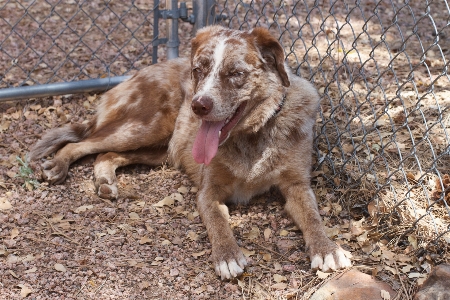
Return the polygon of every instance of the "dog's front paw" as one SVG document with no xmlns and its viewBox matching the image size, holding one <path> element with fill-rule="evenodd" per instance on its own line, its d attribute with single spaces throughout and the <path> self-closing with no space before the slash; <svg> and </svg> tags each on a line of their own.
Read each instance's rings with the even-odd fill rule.
<svg viewBox="0 0 450 300">
<path fill-rule="evenodd" d="M 118 193 L 117 184 L 115 180 L 109 180 L 106 178 L 102 176 L 102 177 L 96 179 L 95 184 L 95 185 L 97 189 L 97 193 L 100 198 L 113 200 L 118 198 Z"/>
<path fill-rule="evenodd" d="M 321 243 L 317 243 L 313 246 L 310 247 L 311 269 L 320 269 L 325 272 L 340 269 L 346 268 L 351 266 L 351 260 L 350 262 L 351 255 L 349 252 L 345 251 L 341 248 L 331 241 L 327 239 Z"/>
<path fill-rule="evenodd" d="M 54 160 L 45 161 L 42 165 L 42 178 L 51 184 L 59 184 L 63 182 L 67 175 L 69 165 L 63 161 L 58 160 L 56 159 L 52 159 Z"/>
<path fill-rule="evenodd" d="M 220 249 L 213 249 L 212 255 L 212 259 L 215 267 L 215 271 L 217 275 L 221 277 L 222 280 L 231 279 L 239 276 L 243 273 L 244 269 L 247 264 L 247 260 L 240 249 L 236 244 L 234 247 L 223 247 Z"/>
</svg>

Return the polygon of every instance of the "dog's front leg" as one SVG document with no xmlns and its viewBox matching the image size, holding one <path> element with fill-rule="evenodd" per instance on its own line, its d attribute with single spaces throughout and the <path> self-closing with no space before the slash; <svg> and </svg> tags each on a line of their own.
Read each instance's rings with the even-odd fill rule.
<svg viewBox="0 0 450 300">
<path fill-rule="evenodd" d="M 302 230 L 306 245 L 310 256 L 312 269 L 320 268 L 324 271 L 334 270 L 344 268 L 351 266 L 351 262 L 344 251 L 327 237 L 319 214 L 316 200 L 313 191 L 309 185 L 294 184 L 285 186 L 280 188 L 286 199 L 286 203 L 285 210 L 291 217 L 299 228 Z"/>
<path fill-rule="evenodd" d="M 223 191 L 216 188 L 211 188 L 203 187 L 199 192 L 197 202 L 199 213 L 207 230 L 212 248 L 211 258 L 215 268 L 216 273 L 222 280 L 236 277 L 242 274 L 247 262 L 233 235 L 232 231 L 228 223 L 228 210 L 224 203 Z M 217 200 L 219 196 L 221 200 Z"/>
</svg>

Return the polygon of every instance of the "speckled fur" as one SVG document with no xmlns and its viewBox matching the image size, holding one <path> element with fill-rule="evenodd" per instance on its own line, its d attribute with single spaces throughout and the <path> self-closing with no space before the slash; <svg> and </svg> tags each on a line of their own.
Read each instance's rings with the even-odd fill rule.
<svg viewBox="0 0 450 300">
<path fill-rule="evenodd" d="M 346 253 L 326 236 L 318 210 L 314 194 L 310 186 L 310 176 L 313 130 L 320 97 L 309 82 L 290 73 L 284 62 L 284 52 L 279 43 L 266 30 L 259 28 L 249 32 L 236 31 L 214 26 L 200 30 L 192 42 L 191 60 L 178 59 L 146 68 L 129 80 L 104 95 L 95 118 L 88 126 L 70 125 L 49 132 L 31 151 L 31 159 L 38 159 L 60 148 L 53 159 L 44 163 L 44 177 L 52 183 L 62 182 L 66 176 L 69 165 L 75 160 L 90 153 L 102 153 L 96 160 L 94 169 L 99 197 L 118 198 L 115 171 L 117 167 L 133 163 L 158 164 L 168 158 L 172 165 L 185 171 L 199 188 L 197 200 L 198 210 L 207 229 L 212 247 L 212 259 L 217 274 L 223 279 L 229 279 L 242 273 L 247 263 L 234 238 L 228 223 L 228 215 L 225 202 L 246 203 L 254 196 L 263 193 L 273 186 L 278 187 L 286 199 L 286 211 L 302 231 L 311 259 L 311 266 L 327 271 L 347 267 L 351 265 Z M 209 165 L 200 165 L 195 162 L 192 155 L 193 144 L 203 118 L 207 121 L 220 121 L 231 117 L 242 103 L 246 103 L 241 119 L 229 133 L 228 137 L 219 147 L 217 153 Z M 192 98 L 207 97 L 213 100 L 213 107 L 210 112 L 200 118 L 191 111 Z M 285 100 L 282 109 L 278 110 L 285 95 Z"/>
</svg>

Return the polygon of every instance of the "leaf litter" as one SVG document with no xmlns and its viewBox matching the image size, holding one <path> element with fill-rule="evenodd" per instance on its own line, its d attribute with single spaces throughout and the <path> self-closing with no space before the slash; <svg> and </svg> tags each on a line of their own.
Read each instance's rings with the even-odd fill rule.
<svg viewBox="0 0 450 300">
<path fill-rule="evenodd" d="M 246 207 L 230 206 L 230 223 L 240 246 L 249 263 L 246 273 L 237 281 L 226 283 L 218 280 L 209 261 L 210 245 L 195 205 L 195 198 L 198 188 L 192 185 L 184 174 L 166 167 L 151 169 L 144 166 L 127 167 L 117 171 L 119 188 L 131 192 L 122 194 L 117 201 L 105 201 L 98 198 L 92 188 L 92 158 L 82 159 L 70 168 L 68 179 L 62 185 L 50 186 L 44 183 L 35 184 L 39 178 L 39 166 L 27 165 L 24 158 L 29 148 L 46 129 L 59 126 L 66 122 L 84 122 L 90 120 L 100 97 L 87 95 L 60 96 L 24 102 L 7 102 L 1 104 L 0 141 L 0 170 L 4 177 L 0 181 L 0 220 L 2 243 L 0 247 L 0 274 L 11 274 L 1 276 L 0 294 L 10 297 L 57 297 L 73 295 L 76 299 L 95 298 L 100 293 L 111 299 L 139 298 L 208 299 L 214 297 L 236 299 L 283 299 L 308 297 L 330 274 L 310 270 L 302 235 L 284 213 L 280 195 L 273 191 L 255 199 Z M 394 219 L 386 219 L 392 209 L 388 193 L 385 199 L 352 207 L 352 199 L 365 199 L 364 190 L 354 191 L 327 186 L 320 175 L 331 171 L 323 169 L 316 171 L 313 181 L 327 234 L 345 249 L 352 252 L 356 267 L 390 284 L 406 297 L 401 284 L 407 286 L 410 294 L 426 277 L 432 265 L 439 261 L 448 261 L 448 256 L 436 257 L 433 251 L 421 251 L 423 242 L 427 238 L 426 232 L 407 234 L 402 240 L 392 238 L 407 230 L 411 222 L 403 224 Z M 448 201 L 449 176 L 445 175 L 442 182 L 431 177 L 429 185 L 433 198 Z M 360 155 L 372 155 L 345 143 L 342 148 L 346 156 L 356 151 Z M 394 148 L 385 147 L 389 152 L 404 151 L 408 144 L 400 141 Z M 406 174 L 409 183 L 419 182 L 420 174 L 412 172 Z M 382 142 L 374 139 L 370 149 L 380 149 Z M 377 124 L 382 130 L 389 122 L 381 117 Z M 337 177 L 333 180 L 337 186 L 342 186 L 345 180 Z M 33 9 L 44 11 L 46 4 L 38 4 Z M 366 175 L 364 183 L 370 185 L 374 178 Z M 185 52 L 189 44 L 187 38 L 182 45 Z M 443 236 L 444 240 L 450 245 L 450 236 Z M 404 212 L 398 211 L 405 221 Z M 392 133 L 382 133 L 385 138 Z"/>
</svg>

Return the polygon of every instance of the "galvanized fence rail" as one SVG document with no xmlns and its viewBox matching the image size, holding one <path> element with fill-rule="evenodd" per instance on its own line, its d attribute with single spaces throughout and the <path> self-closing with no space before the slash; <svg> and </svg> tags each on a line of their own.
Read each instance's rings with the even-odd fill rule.
<svg viewBox="0 0 450 300">
<path fill-rule="evenodd" d="M 198 14 L 192 14 L 203 6 L 203 1 L 195 0 L 188 3 L 175 0 L 167 0 L 162 4 L 160 0 L 123 2 L 74 0 L 64 1 L 8 1 L 0 2 L 0 101 L 65 94 L 106 90 L 126 79 L 127 75 L 149 64 L 158 62 L 158 46 L 164 45 L 167 51 L 159 53 L 168 59 L 178 57 L 178 20 L 190 23 L 205 24 L 202 16 L 197 22 Z"/>
<path fill-rule="evenodd" d="M 160 57 L 165 59 L 177 56 L 179 51 L 187 51 L 188 45 L 179 44 L 199 28 L 214 22 L 235 29 L 249 29 L 259 26 L 267 27 L 284 46 L 287 62 L 297 74 L 314 82 L 322 97 L 320 115 L 317 121 L 315 145 L 317 158 L 312 181 L 318 188 L 319 201 L 339 203 L 346 208 L 336 214 L 343 217 L 372 219 L 372 237 L 400 247 L 415 239 L 419 242 L 416 250 L 427 249 L 437 252 L 450 245 L 450 131 L 450 80 L 449 73 L 450 31 L 450 6 L 447 0 L 432 1 L 384 0 L 351 1 L 339 0 L 320 1 L 308 0 L 231 0 L 225 1 L 197 0 L 183 4 L 168 0 L 163 8 L 157 0 L 124 2 L 102 1 L 22 1 L 4 1 L 0 7 L 0 93 L 12 87 L 27 85 L 44 89 L 50 83 L 70 84 L 82 80 L 99 80 L 101 90 L 116 83 L 111 78 L 130 74 Z M 187 21 L 195 26 L 180 28 L 185 23 L 176 20 Z M 161 51 L 161 45 L 166 45 L 167 52 Z"/>
</svg>

